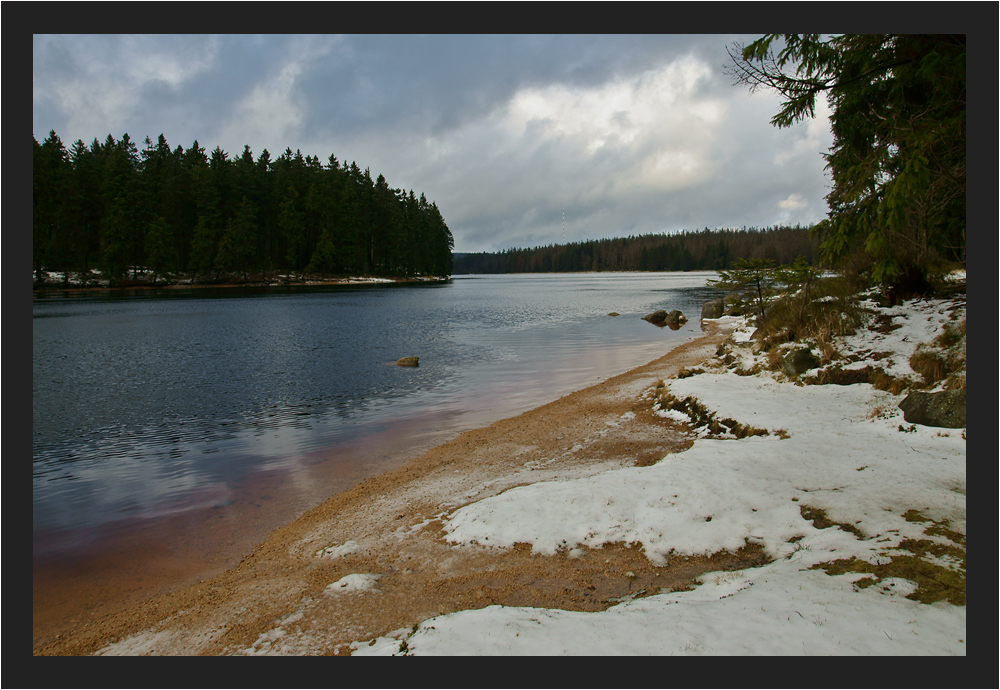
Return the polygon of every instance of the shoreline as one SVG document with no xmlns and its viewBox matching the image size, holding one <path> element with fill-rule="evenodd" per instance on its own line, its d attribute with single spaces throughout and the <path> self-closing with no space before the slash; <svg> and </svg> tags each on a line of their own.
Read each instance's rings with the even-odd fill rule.
<svg viewBox="0 0 1000 690">
<path fill-rule="evenodd" d="M 35 654 L 161 655 L 734 655 L 964 655 L 966 651 L 966 434 L 964 417 L 915 422 L 903 410 L 907 390 L 965 401 L 965 295 L 915 300 L 892 308 L 862 297 L 859 307 L 868 314 L 859 326 L 827 343 L 826 361 L 800 375 L 783 372 L 782 355 L 805 344 L 786 343 L 770 351 L 754 346 L 753 328 L 742 319 L 703 322 L 709 333 L 681 343 L 658 359 L 513 417 L 469 431 L 324 502 L 275 532 L 227 572 L 134 606 L 55 640 L 36 640 Z M 927 380 L 922 362 L 931 355 L 949 358 L 952 376 Z"/>
<path fill-rule="evenodd" d="M 597 424 L 593 415 L 600 414 L 604 428 L 617 433 L 601 433 L 604 461 L 582 460 L 585 473 L 616 467 L 655 462 L 675 448 L 680 436 L 675 430 L 672 444 L 651 437 L 677 426 L 645 414 L 643 424 L 650 426 L 645 435 L 606 426 L 639 405 L 638 393 L 685 366 L 692 366 L 713 352 L 716 344 L 726 335 L 712 326 L 710 332 L 679 344 L 658 359 L 518 415 L 461 434 L 455 439 L 418 454 L 398 468 L 384 472 L 332 497 L 272 533 L 237 564 L 219 574 L 91 620 L 75 630 L 68 620 L 52 629 L 35 630 L 34 654 L 87 654 L 153 626 L 181 631 L 165 621 L 179 610 L 197 609 L 206 615 L 226 617 L 225 611 L 241 607 L 243 599 L 264 611 L 277 604 L 273 596 L 230 594 L 221 606 L 216 596 L 206 596 L 198 589 L 242 590 L 274 569 L 294 573 L 286 594 L 277 595 L 278 601 L 299 590 L 304 571 L 327 572 L 327 568 L 315 568 L 314 559 L 288 553 L 292 546 L 332 514 L 351 513 L 354 521 L 371 522 L 365 532 L 378 532 L 374 525 L 397 528 L 397 514 L 367 514 L 365 507 L 376 495 L 418 489 L 443 468 L 475 470 L 460 483 L 465 486 L 475 479 L 504 486 L 509 482 L 537 481 L 574 463 L 573 458 L 557 458 L 572 449 L 562 447 L 571 436 L 567 430 L 574 425 L 589 428 Z M 449 480 L 443 489 L 433 477 L 429 480 L 436 499 L 422 498 L 421 521 L 453 502 L 455 488 Z M 488 469 L 467 457 L 480 452 L 491 455 L 498 446 L 520 446 L 520 463 L 492 459 Z M 393 559 L 393 540 L 382 540 L 365 548 L 365 560 L 378 569 Z M 214 644 L 207 648 L 183 642 L 184 635 L 172 635 L 176 642 L 153 653 L 227 653 Z M 268 619 L 241 627 L 250 644 L 272 621 Z M 622 555 L 636 568 L 641 568 L 642 555 L 625 548 Z M 403 606 L 395 617 L 411 626 L 413 612 Z M 374 619 L 370 629 L 373 636 L 386 631 Z M 420 548 L 440 549 L 433 538 Z M 407 597 L 418 601 L 412 582 Z M 535 463 L 524 477 L 524 462 Z M 394 619 L 394 615 L 384 614 L 378 620 Z M 436 607 L 443 612 L 450 607 L 439 603 Z M 189 628 L 194 621 L 185 621 L 180 628 Z M 316 653 L 332 653 L 334 646 Z M 344 637 L 337 645 L 350 641 Z"/>
</svg>

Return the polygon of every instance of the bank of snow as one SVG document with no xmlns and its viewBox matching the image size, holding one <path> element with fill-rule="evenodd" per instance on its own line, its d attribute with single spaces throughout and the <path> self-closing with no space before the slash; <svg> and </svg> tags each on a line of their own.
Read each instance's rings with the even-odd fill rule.
<svg viewBox="0 0 1000 690">
<path fill-rule="evenodd" d="M 731 552 L 748 543 L 761 545 L 772 561 L 766 567 L 708 574 L 690 591 L 664 592 L 624 602 L 598 613 L 495 606 L 427 619 L 416 630 L 355 644 L 356 654 L 965 654 L 966 607 L 939 601 L 932 605 L 904 598 L 918 587 L 899 576 L 873 578 L 858 571 L 835 575 L 813 567 L 853 557 L 874 565 L 890 563 L 906 539 L 952 544 L 930 525 L 966 534 L 966 432 L 908 425 L 896 406 L 902 398 L 866 385 L 797 386 L 778 373 L 738 376 L 723 369 L 666 382 L 677 397 L 693 396 L 718 416 L 772 431 L 772 435 L 737 438 L 696 438 L 693 448 L 668 456 L 656 465 L 613 470 L 579 480 L 547 481 L 519 487 L 457 509 L 445 524 L 448 540 L 502 546 L 528 542 L 535 551 L 563 558 L 579 546 L 598 549 L 611 542 L 639 543 L 654 564 L 665 564 L 678 556 Z M 943 323 L 964 317 L 964 302 L 922 301 L 889 310 L 905 327 L 886 333 L 866 330 L 838 343 L 854 352 L 877 352 L 883 366 L 888 352 L 898 375 L 919 342 L 931 341 Z M 958 564 L 940 556 L 936 565 L 954 569 Z M 599 557 L 599 552 L 583 550 L 584 557 Z"/>
</svg>

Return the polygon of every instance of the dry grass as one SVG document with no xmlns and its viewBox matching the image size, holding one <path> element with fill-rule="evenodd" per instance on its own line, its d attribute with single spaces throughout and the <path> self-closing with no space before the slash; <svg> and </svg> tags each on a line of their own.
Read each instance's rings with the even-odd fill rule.
<svg viewBox="0 0 1000 690">
<path fill-rule="evenodd" d="M 898 407 L 895 402 L 890 401 L 872 406 L 869 410 L 865 418 L 869 420 L 884 419 L 888 419 L 894 416 Z"/>
<path fill-rule="evenodd" d="M 941 349 L 947 349 L 955 345 L 959 344 L 966 335 L 966 320 L 962 319 L 960 323 L 956 324 L 946 324 L 941 334 L 938 335 L 933 342 Z"/>
<path fill-rule="evenodd" d="M 929 387 L 945 380 L 946 389 L 965 389 L 966 349 L 966 319 L 959 322 L 946 324 L 940 333 L 930 343 L 921 345 L 910 357 L 909 362 L 912 369 L 921 376 L 925 387 Z"/>
<path fill-rule="evenodd" d="M 966 390 L 966 376 L 964 370 L 962 373 L 951 376 L 949 376 L 945 382 L 944 387 L 947 390 Z"/>
<path fill-rule="evenodd" d="M 781 368 L 783 358 L 787 351 L 779 348 L 773 348 L 767 351 L 767 368 L 770 370 L 777 370 Z"/>
<path fill-rule="evenodd" d="M 859 383 L 871 383 L 876 375 L 876 370 L 869 366 L 864 367 L 860 369 L 849 369 L 845 370 L 838 366 L 824 369 L 815 377 L 811 377 L 804 381 L 809 384 L 820 385 L 851 385 Z"/>
<path fill-rule="evenodd" d="M 930 386 L 944 379 L 946 375 L 946 369 L 945 364 L 937 353 L 919 347 L 910 358 L 909 363 L 914 372 L 921 376 L 925 386 Z"/>
<path fill-rule="evenodd" d="M 869 327 L 869 330 L 886 335 L 903 326 L 900 324 L 893 324 L 892 321 L 893 316 L 885 314 L 878 314 Z"/>
<path fill-rule="evenodd" d="M 904 378 L 897 378 L 887 374 L 883 371 L 877 370 L 870 383 L 877 389 L 889 392 L 894 395 L 898 395 L 911 387 L 911 382 Z"/>
<path fill-rule="evenodd" d="M 655 399 L 660 408 L 678 411 L 686 415 L 692 420 L 690 426 L 694 429 L 706 428 L 709 433 L 708 438 L 733 438 L 740 439 L 753 436 L 766 436 L 772 434 L 767 430 L 743 424 L 731 418 L 718 419 L 716 415 L 693 396 L 689 396 L 682 399 L 674 396 L 661 381 L 655 392 Z"/>
</svg>

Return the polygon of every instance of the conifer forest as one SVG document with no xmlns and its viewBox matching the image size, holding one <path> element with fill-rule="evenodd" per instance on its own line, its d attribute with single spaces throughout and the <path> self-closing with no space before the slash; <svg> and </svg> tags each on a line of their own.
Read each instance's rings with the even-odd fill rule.
<svg viewBox="0 0 1000 690">
<path fill-rule="evenodd" d="M 54 130 L 40 143 L 33 136 L 33 271 L 38 281 L 43 269 L 79 273 L 95 269 L 114 286 L 126 283 L 141 271 L 156 279 L 184 273 L 195 282 L 215 282 L 226 278 L 247 279 L 250 274 L 298 273 L 400 277 L 450 275 L 454 241 L 438 207 L 423 194 L 391 188 L 382 174 L 373 179 L 369 170 L 343 164 L 332 154 L 325 165 L 316 157 L 288 149 L 274 160 L 265 148 L 256 158 L 248 145 L 237 158 L 217 147 L 209 153 L 195 141 L 190 148 L 170 147 L 162 133 L 154 143 L 147 136 L 141 151 L 127 133 L 117 140 L 111 135 L 87 145 L 79 139 L 67 149 Z"/>
</svg>

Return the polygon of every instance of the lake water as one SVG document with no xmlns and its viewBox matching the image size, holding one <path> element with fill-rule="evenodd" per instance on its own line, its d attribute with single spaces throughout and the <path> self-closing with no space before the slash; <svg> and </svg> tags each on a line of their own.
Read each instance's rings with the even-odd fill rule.
<svg viewBox="0 0 1000 690">
<path fill-rule="evenodd" d="M 704 287 L 711 273 L 460 276 L 444 283 L 305 288 L 162 290 L 143 293 L 36 295 L 33 301 L 33 539 L 35 559 L 86 549 L 91 555 L 124 534 L 172 523 L 171 537 L 207 554 L 246 549 L 233 533 L 256 539 L 327 497 L 464 431 L 529 409 L 661 356 L 677 342 L 700 334 L 700 305 L 719 293 Z M 660 308 L 682 310 L 691 321 L 677 331 L 657 328 L 638 317 Z M 392 363 L 409 354 L 420 356 L 419 368 L 400 368 Z"/>
</svg>

